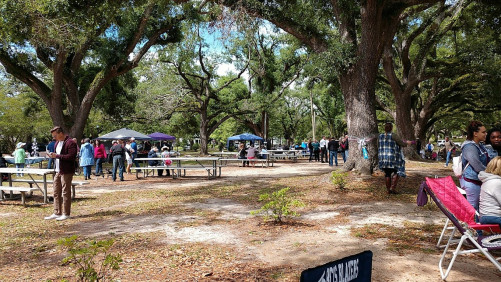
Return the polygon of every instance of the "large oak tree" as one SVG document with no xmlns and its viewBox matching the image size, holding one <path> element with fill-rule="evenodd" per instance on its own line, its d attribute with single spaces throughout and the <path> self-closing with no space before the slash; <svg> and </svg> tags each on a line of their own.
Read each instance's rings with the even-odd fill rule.
<svg viewBox="0 0 501 282">
<path fill-rule="evenodd" d="M 14 1 L 0 0 L 0 9 L 3 18 L 0 22 L 0 62 L 7 72 L 30 87 L 46 104 L 53 124 L 63 126 L 69 134 L 78 138 L 81 137 L 93 103 L 102 89 L 112 81 L 136 67 L 145 54 L 155 45 L 163 45 L 180 40 L 179 23 L 185 19 L 187 11 L 192 10 L 189 5 L 181 5 L 182 0 L 174 1 L 147 1 L 143 0 L 123 1 L 106 0 L 102 1 L 78 1 L 66 0 L 62 1 L 24 0 Z"/>
<path fill-rule="evenodd" d="M 427 12 L 417 11 L 403 19 L 393 43 L 387 42 L 383 55 L 383 69 L 387 78 L 385 82 L 390 88 L 393 97 L 378 99 L 379 105 L 392 116 L 401 135 L 407 139 L 420 139 L 424 145 L 428 135 L 436 122 L 453 119 L 462 123 L 459 127 L 446 128 L 445 132 L 455 129 L 463 129 L 468 120 L 473 118 L 474 113 L 489 112 L 499 109 L 500 102 L 496 97 L 496 90 L 490 89 L 496 85 L 495 81 L 499 74 L 499 61 L 496 63 L 496 42 L 499 38 L 499 9 L 467 1 L 454 1 L 450 6 L 440 2 Z"/>
<path fill-rule="evenodd" d="M 376 139 L 378 131 L 376 118 L 375 99 L 375 84 L 381 55 L 386 42 L 392 42 L 402 14 L 408 9 L 425 9 L 440 0 L 365 0 L 361 1 L 343 0 L 319 1 L 291 1 L 281 0 L 267 1 L 245 0 L 219 0 L 218 2 L 237 10 L 244 11 L 249 14 L 266 19 L 287 32 L 293 35 L 315 52 L 324 56 L 326 61 L 337 70 L 344 98 L 347 118 L 348 131 L 352 150 L 344 169 L 350 170 L 354 168 L 364 174 L 370 174 L 377 163 L 377 148 Z M 368 141 L 369 158 L 364 160 L 360 150 L 355 150 L 359 146 L 354 142 L 363 138 Z"/>
</svg>

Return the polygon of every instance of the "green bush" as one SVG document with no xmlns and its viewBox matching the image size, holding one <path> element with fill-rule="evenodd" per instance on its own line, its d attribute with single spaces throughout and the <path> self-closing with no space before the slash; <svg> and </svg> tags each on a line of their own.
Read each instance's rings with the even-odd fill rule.
<svg viewBox="0 0 501 282">
<path fill-rule="evenodd" d="M 79 281 L 104 281 L 109 280 L 110 271 L 119 269 L 119 264 L 122 260 L 120 255 L 113 255 L 108 253 L 109 250 L 114 243 L 113 239 L 98 241 L 90 240 L 86 242 L 77 242 L 77 236 L 75 235 L 70 237 L 64 238 L 58 240 L 58 245 L 65 247 L 68 251 L 69 255 L 63 259 L 62 263 L 77 266 L 77 276 Z M 102 257 L 100 263 L 96 266 L 97 257 Z"/>
<path fill-rule="evenodd" d="M 331 182 L 335 185 L 340 189 L 345 189 L 345 185 L 346 187 L 348 173 L 347 172 L 333 171 L 331 175 Z"/>
<path fill-rule="evenodd" d="M 255 211 L 251 211 L 252 215 L 260 214 L 264 216 L 265 221 L 271 218 L 276 222 L 280 222 L 287 217 L 298 216 L 300 215 L 290 208 L 297 207 L 301 207 L 305 204 L 298 200 L 293 199 L 286 193 L 291 189 L 287 187 L 275 192 L 270 194 L 266 193 L 259 196 L 259 201 L 266 202 L 260 209 Z"/>
<path fill-rule="evenodd" d="M 191 150 L 196 151 L 198 151 L 200 148 L 200 144 L 196 143 L 195 143 L 191 146 Z"/>
</svg>

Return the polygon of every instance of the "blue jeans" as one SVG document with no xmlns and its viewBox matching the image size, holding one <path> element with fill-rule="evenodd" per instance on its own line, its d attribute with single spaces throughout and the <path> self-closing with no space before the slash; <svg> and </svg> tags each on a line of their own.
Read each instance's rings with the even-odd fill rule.
<svg viewBox="0 0 501 282">
<path fill-rule="evenodd" d="M 90 178 L 91 174 L 91 168 L 92 166 L 90 165 L 88 166 L 82 166 L 83 170 L 84 177 L 86 178 Z"/>
<path fill-rule="evenodd" d="M 345 150 L 344 155 L 344 161 L 345 163 L 348 158 L 349 154 L 349 150 Z"/>
<path fill-rule="evenodd" d="M 495 216 L 489 216 L 485 215 L 480 217 L 480 223 L 485 224 L 497 224 L 501 226 L 501 217 Z"/>
<path fill-rule="evenodd" d="M 124 163 L 124 161 L 121 155 L 115 155 L 117 156 L 113 156 L 113 165 L 112 178 L 114 182 L 116 179 L 117 167 L 119 170 L 119 176 L 121 181 L 123 181 Z"/>
<path fill-rule="evenodd" d="M 445 165 L 448 166 L 450 159 L 452 151 L 448 151 L 446 157 L 446 161 Z"/>
<path fill-rule="evenodd" d="M 335 161 L 336 166 L 338 166 L 337 155 L 337 151 L 329 151 L 329 166 L 333 166 L 333 158 Z"/>
<path fill-rule="evenodd" d="M 467 201 L 478 211 L 479 209 L 479 200 L 481 188 L 481 186 L 471 182 L 464 180 L 461 176 L 460 180 L 460 184 L 461 186 L 466 192 Z"/>
<path fill-rule="evenodd" d="M 54 160 L 53 158 L 49 158 L 48 160 L 48 164 L 47 168 L 50 169 L 52 169 L 53 168 Z"/>
<path fill-rule="evenodd" d="M 97 158 L 96 161 L 95 174 L 98 175 L 102 174 L 102 165 L 104 158 Z"/>
<path fill-rule="evenodd" d="M 343 160 L 344 163 L 346 163 L 347 155 L 346 151 L 342 151 L 341 153 Z"/>
<path fill-rule="evenodd" d="M 140 167 L 139 162 L 135 159 L 137 158 L 137 154 L 132 154 L 133 164 L 134 162 L 135 167 Z"/>
<path fill-rule="evenodd" d="M 22 171 L 24 169 L 25 165 L 24 163 L 17 163 L 15 164 L 16 166 L 17 171 Z M 24 174 L 22 173 L 17 173 L 17 176 L 24 176 Z"/>
</svg>

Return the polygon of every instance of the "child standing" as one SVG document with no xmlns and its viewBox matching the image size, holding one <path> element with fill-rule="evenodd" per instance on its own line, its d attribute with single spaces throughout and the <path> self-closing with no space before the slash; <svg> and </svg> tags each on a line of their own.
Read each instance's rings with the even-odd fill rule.
<svg viewBox="0 0 501 282">
<path fill-rule="evenodd" d="M 24 147 L 26 144 L 27 143 L 20 142 L 16 144 L 16 149 L 13 154 L 16 167 L 16 168 L 18 171 L 22 171 L 24 169 L 25 163 L 26 153 Z M 25 175 L 21 173 L 17 173 L 17 176 L 23 176 Z"/>
</svg>

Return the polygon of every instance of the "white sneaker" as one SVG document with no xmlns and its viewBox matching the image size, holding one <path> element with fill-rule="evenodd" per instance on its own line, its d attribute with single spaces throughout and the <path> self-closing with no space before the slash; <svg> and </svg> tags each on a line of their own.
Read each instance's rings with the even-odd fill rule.
<svg viewBox="0 0 501 282">
<path fill-rule="evenodd" d="M 59 221 L 65 220 L 70 218 L 70 216 L 64 215 L 64 214 L 60 216 L 55 219 Z"/>
<path fill-rule="evenodd" d="M 59 218 L 61 216 L 54 214 L 51 215 L 43 218 L 46 220 L 50 220 Z"/>
<path fill-rule="evenodd" d="M 447 165 L 444 165 L 444 167 L 447 167 Z"/>
</svg>

